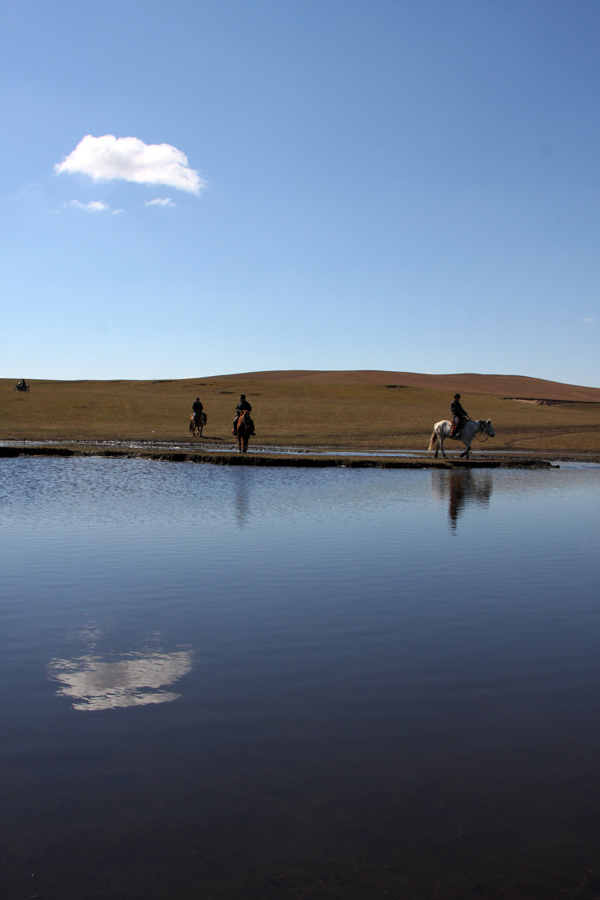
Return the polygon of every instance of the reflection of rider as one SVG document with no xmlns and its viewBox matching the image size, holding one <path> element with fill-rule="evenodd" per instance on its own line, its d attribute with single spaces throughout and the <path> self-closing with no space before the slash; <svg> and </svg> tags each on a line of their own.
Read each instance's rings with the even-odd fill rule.
<svg viewBox="0 0 600 900">
<path fill-rule="evenodd" d="M 460 394 L 456 393 L 450 405 L 452 420 L 452 428 L 450 436 L 451 438 L 458 437 L 458 434 L 465 420 L 469 418 L 468 413 L 463 408 L 460 402 Z"/>
<path fill-rule="evenodd" d="M 246 401 L 245 394 L 241 394 L 239 401 L 236 407 L 236 416 L 233 422 L 233 428 L 232 433 L 237 436 L 237 426 L 238 420 L 242 412 L 246 411 L 251 412 L 252 410 L 250 403 Z M 253 434 L 255 433 L 253 430 Z"/>
<path fill-rule="evenodd" d="M 201 414 L 203 410 L 203 405 L 198 397 L 197 397 L 193 404 L 192 408 L 194 415 L 194 421 L 196 425 L 199 425 L 200 423 Z"/>
<path fill-rule="evenodd" d="M 457 524 L 457 520 L 464 504 L 468 486 L 470 486 L 470 473 L 466 471 L 453 472 L 449 473 L 449 516 L 451 528 L 455 529 Z"/>
</svg>

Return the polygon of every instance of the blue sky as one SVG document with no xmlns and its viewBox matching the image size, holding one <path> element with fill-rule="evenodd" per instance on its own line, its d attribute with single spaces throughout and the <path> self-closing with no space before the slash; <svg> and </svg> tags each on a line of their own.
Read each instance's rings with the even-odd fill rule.
<svg viewBox="0 0 600 900">
<path fill-rule="evenodd" d="M 71 0 L 1 0 L 2 64 L 2 222 L 0 376 L 61 379 L 194 377 L 266 369 L 381 369 L 441 373 L 470 371 L 523 375 L 600 387 L 599 201 L 600 99 L 600 4 L 595 0 L 393 0 L 106 0 L 94 4 Z"/>
</svg>

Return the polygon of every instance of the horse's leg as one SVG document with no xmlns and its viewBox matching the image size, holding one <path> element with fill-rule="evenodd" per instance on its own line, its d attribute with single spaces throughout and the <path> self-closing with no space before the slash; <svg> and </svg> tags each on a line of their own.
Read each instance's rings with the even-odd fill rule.
<svg viewBox="0 0 600 900">
<path fill-rule="evenodd" d="M 441 451 L 442 458 L 446 459 L 447 458 L 444 450 L 444 437 L 445 436 L 441 435 L 438 437 L 439 447 Z M 437 457 L 437 453 L 436 451 L 436 455 Z"/>
</svg>

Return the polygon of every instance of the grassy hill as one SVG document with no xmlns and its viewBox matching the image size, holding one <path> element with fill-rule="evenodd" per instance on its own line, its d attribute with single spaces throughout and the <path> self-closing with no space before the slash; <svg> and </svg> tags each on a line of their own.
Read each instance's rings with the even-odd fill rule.
<svg viewBox="0 0 600 900">
<path fill-rule="evenodd" d="M 463 404 L 473 418 L 492 418 L 497 437 L 488 443 L 485 450 L 517 450 L 600 453 L 600 389 L 550 382 L 526 377 L 473 374 L 439 375 L 377 371 L 323 372 L 313 371 L 261 372 L 181 380 L 133 381 L 33 381 L 31 394 L 17 394 L 12 390 L 17 380 L 0 379 L 0 440 L 145 440 L 178 441 L 187 440 L 192 401 L 199 395 L 209 417 L 202 442 L 216 449 L 232 446 L 231 423 L 240 391 L 245 393 L 253 406 L 258 445 L 400 450 L 426 448 L 434 422 L 448 417 L 450 400 L 455 390 L 461 392 Z"/>
</svg>

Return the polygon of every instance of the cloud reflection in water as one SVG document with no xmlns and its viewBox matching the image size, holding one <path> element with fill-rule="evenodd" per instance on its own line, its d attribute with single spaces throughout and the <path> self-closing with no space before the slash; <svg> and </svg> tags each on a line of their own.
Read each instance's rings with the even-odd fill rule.
<svg viewBox="0 0 600 900">
<path fill-rule="evenodd" d="M 192 665 L 192 652 L 188 650 L 169 653 L 157 652 L 133 652 L 114 661 L 105 661 L 100 656 L 86 655 L 73 659 L 53 659 L 49 665 L 50 677 L 62 685 L 56 694 L 71 698 L 74 710 L 98 710 L 170 702 L 177 699 L 180 694 L 163 690 L 191 671 Z"/>
</svg>

